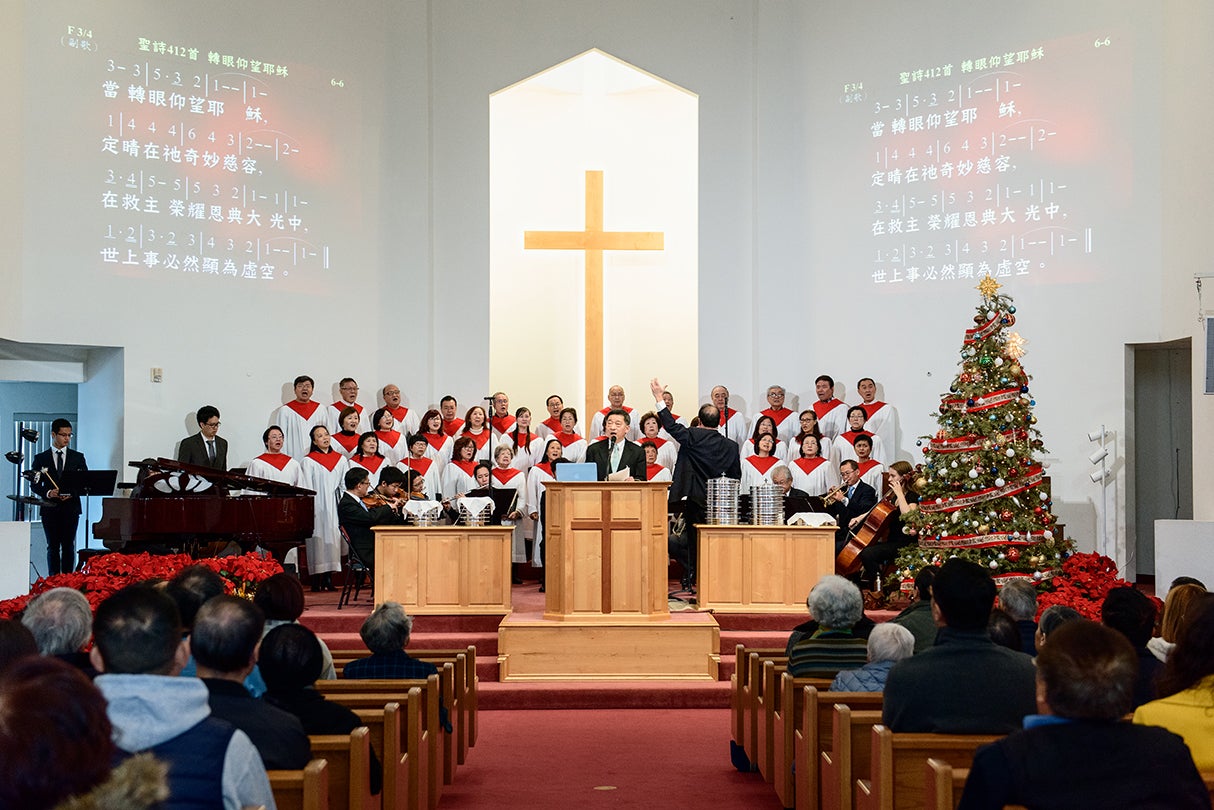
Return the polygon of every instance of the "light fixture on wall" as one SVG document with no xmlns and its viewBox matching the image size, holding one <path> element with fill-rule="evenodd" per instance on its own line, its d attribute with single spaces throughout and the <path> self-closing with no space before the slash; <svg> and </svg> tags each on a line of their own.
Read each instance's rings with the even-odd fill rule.
<svg viewBox="0 0 1214 810">
<path fill-rule="evenodd" d="M 1090 463 L 1100 467 L 1089 474 L 1090 481 L 1101 485 L 1101 508 L 1099 517 L 1100 529 L 1099 553 L 1116 560 L 1109 552 L 1107 525 L 1107 494 L 1114 471 L 1110 465 L 1115 459 L 1110 459 L 1110 452 L 1112 435 L 1103 423 L 1099 429 L 1087 432 L 1087 437 L 1090 442 L 1099 442 L 1099 447 L 1087 457 Z"/>
</svg>

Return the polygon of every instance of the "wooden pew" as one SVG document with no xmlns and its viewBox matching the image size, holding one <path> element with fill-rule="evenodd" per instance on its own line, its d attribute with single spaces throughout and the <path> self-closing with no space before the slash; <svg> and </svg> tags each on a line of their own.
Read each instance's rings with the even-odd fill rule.
<svg viewBox="0 0 1214 810">
<path fill-rule="evenodd" d="M 329 810 L 328 766 L 324 759 L 312 759 L 303 770 L 271 770 L 267 772 L 277 808 L 281 810 Z"/>
<path fill-rule="evenodd" d="M 807 694 L 811 694 L 815 706 L 814 739 L 818 741 L 814 746 L 815 750 L 807 753 L 807 761 L 814 770 L 806 778 L 814 783 L 812 799 L 803 806 L 817 806 L 817 752 L 824 743 L 829 744 L 831 702 L 837 699 L 844 704 L 854 700 L 860 707 L 881 707 L 881 694 L 875 693 L 828 692 L 833 679 L 817 678 L 796 678 L 785 670 L 780 676 L 772 705 L 773 712 L 767 723 L 771 730 L 772 772 L 775 791 L 785 807 L 796 807 L 796 788 L 793 765 L 798 744 L 798 735 L 802 734 L 806 720 L 804 708 Z M 818 706 L 820 695 L 824 695 L 825 705 Z"/>
<path fill-rule="evenodd" d="M 945 761 L 932 757 L 927 760 L 927 769 L 925 785 L 925 810 L 955 810 L 969 772 L 968 768 L 955 768 Z"/>
<path fill-rule="evenodd" d="M 882 722 L 881 710 L 854 710 L 847 704 L 831 704 L 831 738 L 827 747 L 823 748 L 819 756 L 819 785 L 820 807 L 824 810 L 851 810 L 854 804 L 853 789 L 856 778 L 869 776 L 871 768 L 871 729 Z"/>
<path fill-rule="evenodd" d="M 784 648 L 748 648 L 743 644 L 738 644 L 736 648 L 735 671 L 731 678 L 731 737 L 735 748 L 744 751 L 750 762 L 750 770 L 756 770 L 756 764 L 754 756 L 754 736 L 757 732 L 757 727 L 753 725 L 753 692 L 757 687 L 756 682 L 761 676 L 761 664 L 751 662 L 752 654 L 767 658 L 784 657 Z"/>
<path fill-rule="evenodd" d="M 871 722 L 879 722 L 883 698 L 882 693 L 822 691 L 812 686 L 803 686 L 798 689 L 800 699 L 794 707 L 799 719 L 792 730 L 792 758 L 796 768 L 789 767 L 795 772 L 794 806 L 799 810 L 817 810 L 822 801 L 823 792 L 822 765 L 822 752 L 829 752 L 834 736 L 834 707 L 836 703 L 847 706 L 852 711 L 877 711 L 877 719 Z M 867 745 L 868 734 L 866 729 L 863 738 L 866 749 L 863 758 L 867 762 Z M 850 780 L 847 781 L 848 804 L 850 804 Z"/>
<path fill-rule="evenodd" d="M 427 776 L 427 753 L 423 725 L 424 704 L 421 689 L 416 687 L 409 690 L 403 703 L 389 702 L 381 709 L 353 709 L 368 730 L 371 747 L 379 758 L 383 769 L 381 803 L 382 808 L 405 808 L 409 810 L 427 810 L 429 803 Z"/>
<path fill-rule="evenodd" d="M 761 758 L 767 754 L 767 748 L 765 744 L 761 748 L 760 737 L 760 715 L 763 707 L 762 698 L 764 684 L 763 679 L 764 667 L 767 662 L 773 663 L 773 676 L 777 666 L 779 672 L 783 672 L 787 665 L 787 660 L 781 649 L 778 655 L 749 651 L 747 658 L 747 673 L 746 682 L 743 687 L 743 709 L 745 726 L 743 748 L 753 770 L 759 770 Z"/>
<path fill-rule="evenodd" d="M 354 729 L 349 735 L 309 735 L 313 757 L 327 761 L 329 778 L 329 805 L 332 810 L 371 810 L 373 803 L 371 784 L 370 730 L 366 727 Z"/>
<path fill-rule="evenodd" d="M 1001 735 L 965 735 L 910 733 L 895 734 L 883 725 L 873 726 L 871 740 L 871 778 L 856 780 L 856 810 L 894 810 L 898 808 L 920 808 L 924 806 L 927 759 L 935 758 L 954 767 L 967 768 L 971 765 L 974 753 L 979 746 L 1001 739 Z"/>
<path fill-rule="evenodd" d="M 777 794 L 784 803 L 783 807 L 793 807 L 794 786 L 792 780 L 793 736 L 797 724 L 801 721 L 800 710 L 805 687 L 810 686 L 822 691 L 828 690 L 833 680 L 828 678 L 796 678 L 770 659 L 763 664 L 763 684 L 759 696 L 760 713 L 758 728 L 759 769 L 766 781 L 773 783 Z"/>
</svg>

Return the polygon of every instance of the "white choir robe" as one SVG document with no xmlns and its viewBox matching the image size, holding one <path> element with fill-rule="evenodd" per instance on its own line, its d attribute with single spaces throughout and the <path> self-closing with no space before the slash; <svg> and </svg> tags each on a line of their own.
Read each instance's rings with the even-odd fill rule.
<svg viewBox="0 0 1214 810">
<path fill-rule="evenodd" d="M 592 419 L 590 430 L 587 435 L 597 437 L 605 435 L 605 419 L 608 412 L 613 409 L 609 406 L 596 412 Z M 621 408 L 629 414 L 630 422 L 628 427 L 627 438 L 635 442 L 639 441 L 640 432 L 638 423 L 640 415 L 632 407 L 625 405 Z"/>
<path fill-rule="evenodd" d="M 841 434 L 832 445 L 835 464 L 847 459 L 857 460 L 857 455 L 854 446 L 854 441 L 861 433 L 849 430 Z M 870 433 L 866 430 L 862 434 L 867 434 L 872 442 L 871 458 L 883 464 L 887 463 L 886 448 L 879 436 Z"/>
<path fill-rule="evenodd" d="M 379 441 L 379 452 L 388 460 L 389 464 L 395 464 L 408 455 L 406 435 L 396 430 L 388 431 L 377 431 L 375 433 Z"/>
<path fill-rule="evenodd" d="M 379 485 L 379 477 L 382 470 L 393 465 L 382 454 L 374 456 L 365 456 L 353 455 L 348 460 L 349 468 L 358 467 L 367 470 L 370 474 L 370 481 L 373 488 Z"/>
<path fill-rule="evenodd" d="M 859 469 L 862 480 L 867 483 L 875 489 L 879 497 L 883 495 L 884 483 L 883 474 L 885 471 L 885 467 L 871 458 L 869 461 L 861 464 Z"/>
<path fill-rule="evenodd" d="M 562 427 L 558 418 L 549 417 L 538 424 L 534 426 L 535 432 L 547 439 L 562 431 Z M 575 433 L 580 433 L 580 427 L 576 422 L 573 429 Z"/>
<path fill-rule="evenodd" d="M 313 400 L 303 404 L 293 400 L 273 411 L 270 425 L 277 425 L 282 429 L 284 436 L 284 443 L 282 452 L 297 459 L 301 458 L 310 451 L 311 443 L 310 432 L 314 426 L 326 424 L 325 408 Z"/>
<path fill-rule="evenodd" d="M 799 458 L 793 461 L 788 465 L 792 478 L 792 486 L 812 496 L 821 496 L 840 484 L 840 479 L 838 469 L 827 458 L 819 457 Z"/>
<path fill-rule="evenodd" d="M 508 433 L 498 441 L 496 447 L 504 445 L 509 446 L 514 455 L 509 466 L 513 468 L 525 471 L 529 469 L 541 455 L 547 440 L 537 433 L 532 433 L 530 442 L 523 446 L 516 445 L 513 433 Z M 526 434 L 520 434 L 520 440 L 526 441 Z"/>
<path fill-rule="evenodd" d="M 326 424 L 331 434 L 338 433 L 341 429 L 339 419 L 341 411 L 348 407 L 355 407 L 359 414 L 359 421 L 356 430 L 360 434 L 371 430 L 369 423 L 370 415 L 362 405 L 357 403 L 351 405 L 343 400 L 338 401 L 325 408 Z"/>
<path fill-rule="evenodd" d="M 492 472 L 492 486 L 496 489 L 512 489 L 516 494 L 516 504 L 515 509 L 526 517 L 527 496 L 526 491 L 526 472 L 510 467 L 504 469 L 495 466 Z M 512 551 L 512 562 L 518 563 L 527 562 L 523 520 L 513 521 L 503 519 L 502 525 L 513 527 L 511 551 Z"/>
<path fill-rule="evenodd" d="M 658 436 L 674 444 L 674 449 L 677 455 L 679 448 L 679 443 L 663 428 L 659 428 Z M 689 428 L 689 423 L 686 418 L 672 413 L 671 415 L 675 422 L 686 428 Z"/>
<path fill-rule="evenodd" d="M 638 444 L 646 441 L 653 441 L 657 447 L 658 454 L 657 459 L 657 463 L 671 470 L 673 470 L 677 461 L 679 446 L 674 440 L 664 438 L 660 436 L 654 437 L 643 436 L 638 440 Z"/>
<path fill-rule="evenodd" d="M 849 429 L 846 417 L 847 406 L 835 397 L 826 402 L 816 401 L 811 405 L 818 419 L 819 431 L 826 437 L 833 441 L 841 433 Z"/>
<path fill-rule="evenodd" d="M 654 464 L 650 465 L 646 465 L 646 481 L 659 481 L 672 482 L 672 477 L 671 470 L 660 464 Z"/>
<path fill-rule="evenodd" d="M 741 460 L 741 479 L 740 494 L 749 494 L 753 486 L 762 483 L 772 484 L 771 473 L 777 466 L 784 466 L 784 462 L 776 456 L 760 457 L 752 455 Z"/>
<path fill-rule="evenodd" d="M 559 433 L 554 436 L 561 443 L 563 448 L 562 455 L 565 459 L 577 463 L 581 463 L 585 461 L 586 453 L 588 445 L 585 439 L 576 433 L 571 434 Z"/>
<path fill-rule="evenodd" d="M 545 463 L 537 463 L 527 472 L 526 507 L 528 514 L 536 513 L 534 542 L 532 552 L 532 564 L 537 567 L 541 567 L 543 536 L 543 526 L 538 516 L 540 505 L 540 499 L 544 492 L 544 484 L 555 480 L 550 466 Z"/>
<path fill-rule="evenodd" d="M 477 487 L 475 476 L 475 462 L 459 461 L 453 461 L 444 468 L 442 475 L 442 494 L 444 499 L 450 501 L 453 509 L 456 505 L 454 499 Z"/>
<path fill-rule="evenodd" d="M 874 450 L 873 457 L 887 465 L 896 460 L 898 414 L 896 409 L 887 403 L 874 400 L 871 404 L 859 403 L 865 410 L 867 415 L 865 430 L 873 433 L 882 441 L 886 457 L 878 456 Z"/>
<path fill-rule="evenodd" d="M 490 426 L 492 433 L 493 442 L 495 446 L 499 443 L 506 434 L 514 430 L 516 422 L 516 418 L 510 414 L 504 417 L 494 416 L 490 418 Z"/>
<path fill-rule="evenodd" d="M 799 412 L 786 408 L 778 412 L 771 408 L 767 408 L 754 415 L 750 422 L 748 432 L 752 436 L 756 425 L 761 416 L 770 416 L 776 424 L 777 437 L 787 443 L 800 430 L 799 419 Z"/>
<path fill-rule="evenodd" d="M 788 457 L 789 449 L 788 445 L 782 440 L 778 440 L 773 450 L 772 455 L 782 461 L 786 461 Z M 747 438 L 740 447 L 740 457 L 744 459 L 757 454 L 754 442 L 751 438 Z"/>
<path fill-rule="evenodd" d="M 393 409 L 389 409 L 393 416 L 394 420 L 394 427 L 393 429 L 405 435 L 416 433 L 420 428 L 420 417 L 423 414 L 416 409 L 411 409 L 403 406 Z"/>
<path fill-rule="evenodd" d="M 435 460 L 439 465 L 440 471 L 451 458 L 453 450 L 454 439 L 441 432 L 439 434 L 427 433 L 420 434 L 428 441 L 424 456 Z"/>
<path fill-rule="evenodd" d="M 717 431 L 734 441 L 741 448 L 743 444 L 748 437 L 745 421 L 745 417 L 734 409 L 730 408 L 728 418 L 724 424 L 718 426 Z"/>
<path fill-rule="evenodd" d="M 332 442 L 332 448 L 348 458 L 356 452 L 359 439 L 361 434 L 355 433 L 348 436 L 338 432 L 331 432 Z"/>
<path fill-rule="evenodd" d="M 316 492 L 314 499 L 314 523 L 313 536 L 307 540 L 308 574 L 312 575 L 340 570 L 342 546 L 339 527 L 337 505 L 340 494 L 344 487 L 344 476 L 349 467 L 347 459 L 339 453 L 331 452 L 327 454 L 310 453 L 300 462 L 309 487 Z M 325 464 L 326 460 L 332 464 L 331 468 Z"/>
<path fill-rule="evenodd" d="M 492 432 L 487 427 L 479 433 L 461 432 L 460 437 L 466 436 L 472 439 L 476 445 L 476 450 L 473 460 L 477 461 L 482 460 L 488 461 L 492 463 L 492 451 L 495 445 L 492 439 Z"/>
<path fill-rule="evenodd" d="M 796 436 L 794 436 L 787 446 L 786 460 L 790 463 L 801 457 L 801 441 L 797 441 Z M 832 453 L 833 443 L 826 437 L 824 436 L 819 439 L 819 455 L 823 458 L 829 460 L 833 458 Z"/>
<path fill-rule="evenodd" d="M 265 453 L 251 460 L 246 470 L 246 475 L 270 480 L 303 488 L 311 488 L 306 481 L 301 467 L 298 461 L 285 453 L 272 454 Z"/>
<path fill-rule="evenodd" d="M 411 469 L 422 474 L 425 485 L 424 494 L 431 500 L 441 500 L 443 496 L 443 486 L 442 473 L 445 468 L 433 459 L 426 458 L 416 459 L 411 457 L 398 462 L 395 466 L 402 471 L 407 471 Z"/>
</svg>

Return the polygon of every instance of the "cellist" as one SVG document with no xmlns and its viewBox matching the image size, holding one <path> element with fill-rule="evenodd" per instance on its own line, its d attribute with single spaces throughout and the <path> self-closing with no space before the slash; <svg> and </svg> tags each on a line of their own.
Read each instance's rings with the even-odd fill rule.
<svg viewBox="0 0 1214 810">
<path fill-rule="evenodd" d="M 861 551 L 858 558 L 862 568 L 861 585 L 872 587 L 883 568 L 895 559 L 902 547 L 917 541 L 912 528 L 904 525 L 902 517 L 918 509 L 919 495 L 914 487 L 912 466 L 906 461 L 899 460 L 890 465 L 887 482 L 888 490 L 886 501 L 897 507 L 890 512 L 887 521 L 888 529 L 882 542 L 871 543 Z"/>
</svg>

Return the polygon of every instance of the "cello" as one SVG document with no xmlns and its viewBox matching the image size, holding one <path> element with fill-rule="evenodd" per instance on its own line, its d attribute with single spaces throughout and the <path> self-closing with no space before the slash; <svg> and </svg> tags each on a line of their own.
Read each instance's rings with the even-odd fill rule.
<svg viewBox="0 0 1214 810">
<path fill-rule="evenodd" d="M 836 557 L 836 570 L 839 575 L 849 576 L 858 572 L 861 567 L 859 556 L 862 551 L 872 543 L 885 541 L 889 534 L 894 517 L 899 511 L 893 490 L 888 485 L 888 473 L 887 478 L 887 485 L 883 496 L 866 516 L 863 522 L 857 530 L 849 532 L 849 540 Z"/>
</svg>

